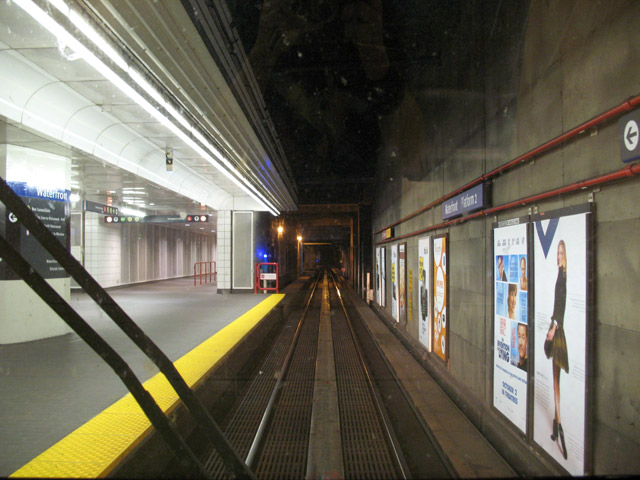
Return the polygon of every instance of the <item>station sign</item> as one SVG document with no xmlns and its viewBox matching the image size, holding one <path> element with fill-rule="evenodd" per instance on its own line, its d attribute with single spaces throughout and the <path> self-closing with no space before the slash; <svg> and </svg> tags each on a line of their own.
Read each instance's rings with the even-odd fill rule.
<svg viewBox="0 0 640 480">
<path fill-rule="evenodd" d="M 52 234 L 66 249 L 70 249 L 70 190 L 62 188 L 45 188 L 34 186 L 22 181 L 8 181 L 8 185 Z M 0 226 L 4 226 L 3 233 L 6 239 L 44 279 L 65 278 L 69 276 L 64 269 L 26 228 L 19 221 L 16 215 L 1 206 L 0 211 L 4 218 L 0 218 Z M 0 267 L 0 279 L 12 280 L 19 279 L 18 275 L 11 269 L 4 267 Z"/>
<path fill-rule="evenodd" d="M 118 208 L 116 207 L 110 206 L 87 200 L 83 200 L 83 210 L 86 211 L 100 214 L 116 216 L 118 215 Z"/>
<path fill-rule="evenodd" d="M 109 215 L 105 217 L 105 223 L 109 224 L 126 223 L 187 223 L 196 222 L 203 223 L 209 221 L 209 215 L 204 215 L 199 214 L 195 215 L 188 215 L 184 216 L 180 215 L 160 215 L 136 216 L 114 215 Z"/>
<path fill-rule="evenodd" d="M 143 223 L 144 217 L 135 216 L 115 216 L 109 215 L 104 218 L 105 223 L 109 224 L 126 223 Z"/>
<path fill-rule="evenodd" d="M 488 198 L 486 184 L 482 183 L 446 201 L 442 205 L 442 219 L 445 220 L 453 218 L 470 213 L 485 207 L 488 203 Z"/>
<path fill-rule="evenodd" d="M 394 237 L 394 229 L 393 227 L 389 227 L 382 232 L 382 239 L 385 240 L 389 239 Z"/>
<path fill-rule="evenodd" d="M 143 217 L 143 223 L 183 223 L 186 221 L 184 216 L 178 215 L 150 215 Z"/>
<path fill-rule="evenodd" d="M 260 280 L 276 280 L 277 278 L 277 274 L 275 273 L 260 273 Z"/>
<path fill-rule="evenodd" d="M 32 185 L 22 181 L 10 181 L 7 182 L 9 186 L 15 193 L 21 197 L 34 198 L 45 200 L 49 200 L 65 202 L 69 202 L 71 193 L 69 189 L 49 188 L 44 188 Z"/>
<path fill-rule="evenodd" d="M 640 127 L 640 110 L 636 110 L 620 118 L 618 122 L 619 130 L 619 140 L 621 160 L 622 162 L 627 163 L 640 159 L 640 135 L 639 131 Z"/>
<path fill-rule="evenodd" d="M 188 222 L 208 222 L 208 215 L 187 215 L 186 220 Z"/>
</svg>

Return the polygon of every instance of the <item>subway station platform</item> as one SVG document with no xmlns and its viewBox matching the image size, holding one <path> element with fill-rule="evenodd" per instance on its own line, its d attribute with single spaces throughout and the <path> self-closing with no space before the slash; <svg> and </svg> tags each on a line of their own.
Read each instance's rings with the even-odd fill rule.
<svg viewBox="0 0 640 480">
<path fill-rule="evenodd" d="M 0 345 L 0 477 L 7 477 L 125 396 L 129 391 L 106 363 L 73 332 L 59 337 L 10 345 Z M 174 362 L 274 294 L 217 294 L 215 284 L 194 285 L 191 277 L 110 290 L 110 295 L 160 348 Z M 72 291 L 71 305 L 126 361 L 142 383 L 159 373 L 157 368 L 86 294 Z"/>
<path fill-rule="evenodd" d="M 108 475 L 118 464 L 150 431 L 149 423 L 122 383 L 104 362 L 73 333 L 61 337 L 13 345 L 0 346 L 1 373 L 0 380 L 0 476 L 55 477 L 95 477 Z M 279 303 L 286 304 L 303 286 L 308 277 L 302 277 L 284 288 L 285 295 L 218 295 L 214 286 L 193 286 L 192 280 L 182 279 L 112 290 L 111 295 L 175 364 L 189 385 L 193 386 Z M 371 336 L 382 352 L 420 420 L 429 430 L 452 475 L 466 478 L 511 477 L 517 474 L 454 404 L 367 304 L 351 291 L 350 297 Z M 83 293 L 73 293 L 72 305 L 125 359 L 165 412 L 171 412 L 179 401 L 157 369 Z M 81 450 L 87 441 L 91 449 Z M 199 365 L 205 358 L 208 365 Z"/>
</svg>

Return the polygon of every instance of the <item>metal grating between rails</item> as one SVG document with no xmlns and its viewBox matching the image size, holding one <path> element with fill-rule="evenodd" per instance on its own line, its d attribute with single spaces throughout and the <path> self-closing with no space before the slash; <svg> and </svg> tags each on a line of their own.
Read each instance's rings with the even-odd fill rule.
<svg viewBox="0 0 640 480">
<path fill-rule="evenodd" d="M 397 469 L 389 448 L 385 432 L 380 423 L 379 417 L 372 393 L 369 386 L 366 374 L 359 360 L 358 348 L 355 342 L 340 303 L 336 290 L 332 287 L 331 293 L 333 342 L 336 368 L 344 468 L 344 479 L 391 479 L 400 478 L 401 474 Z"/>
<path fill-rule="evenodd" d="M 255 472 L 259 479 L 300 479 L 305 478 L 311 418 L 317 348 L 317 340 L 320 312 L 320 295 L 316 294 L 312 300 L 311 307 L 302 327 L 298 341 L 272 420 Z"/>
<path fill-rule="evenodd" d="M 236 450 L 241 458 L 246 459 L 268 403 L 271 394 L 281 373 L 287 353 L 293 341 L 297 325 L 302 314 L 302 309 L 297 309 L 289 315 L 277 340 L 261 366 L 259 372 L 246 392 L 233 408 L 226 420 L 222 422 L 222 427 L 229 442 Z M 210 473 L 213 478 L 235 478 L 235 475 L 229 475 L 219 454 L 215 449 L 210 449 L 205 456 L 203 462 L 205 470 Z"/>
</svg>

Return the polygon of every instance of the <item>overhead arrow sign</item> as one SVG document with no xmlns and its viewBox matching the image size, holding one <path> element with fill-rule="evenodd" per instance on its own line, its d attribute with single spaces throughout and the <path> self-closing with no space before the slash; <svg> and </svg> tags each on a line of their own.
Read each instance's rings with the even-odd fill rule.
<svg viewBox="0 0 640 480">
<path fill-rule="evenodd" d="M 620 144 L 621 160 L 626 163 L 636 160 L 640 158 L 640 146 L 639 148 L 640 138 L 639 128 L 640 120 L 640 111 L 636 110 L 619 119 Z"/>
<path fill-rule="evenodd" d="M 625 133 L 624 137 L 625 143 L 626 148 L 631 151 L 637 147 L 638 143 L 638 125 L 634 120 L 630 120 L 625 127 Z"/>
</svg>

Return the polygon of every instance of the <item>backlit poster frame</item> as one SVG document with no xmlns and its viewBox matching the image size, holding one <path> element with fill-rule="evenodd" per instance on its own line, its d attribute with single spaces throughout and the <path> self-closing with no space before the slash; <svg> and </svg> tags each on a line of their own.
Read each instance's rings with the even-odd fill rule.
<svg viewBox="0 0 640 480">
<path fill-rule="evenodd" d="M 432 351 L 431 340 L 431 322 L 432 316 L 430 307 L 432 303 L 430 299 L 432 273 L 431 275 L 431 258 L 430 254 L 431 248 L 431 238 L 427 236 L 418 239 L 418 247 L 419 297 L 418 305 L 419 337 L 419 341 L 428 351 Z"/>
<path fill-rule="evenodd" d="M 589 286 L 590 271 L 593 266 L 591 241 L 593 226 L 593 208 L 591 204 L 587 204 L 533 216 L 533 254 L 535 339 L 534 346 L 533 438 L 535 443 L 571 475 L 589 475 L 591 468 L 590 432 L 586 412 L 590 411 L 590 379 L 591 365 L 589 352 L 593 352 L 593 343 L 590 318 L 592 293 Z M 560 426 L 555 423 L 556 402 L 559 406 Z M 552 336 L 552 341 L 544 344 Z"/>
<path fill-rule="evenodd" d="M 380 249 L 381 260 L 380 258 L 381 274 L 380 286 L 381 294 L 381 304 L 380 302 L 381 307 L 385 307 L 386 303 L 386 247 L 382 246 Z"/>
<path fill-rule="evenodd" d="M 398 322 L 405 326 L 407 323 L 407 243 L 402 243 L 398 245 Z"/>
<path fill-rule="evenodd" d="M 448 234 L 433 236 L 432 252 L 433 272 L 432 304 L 433 308 L 432 350 L 436 355 L 446 363 L 448 363 L 449 353 L 448 327 L 450 321 L 448 309 L 448 267 L 449 261 L 447 249 L 448 241 Z"/>
<path fill-rule="evenodd" d="M 494 273 L 493 296 L 494 300 L 493 369 L 493 406 L 522 432 L 526 434 L 527 428 L 529 356 L 531 349 L 529 338 L 533 332 L 529 320 L 529 289 L 530 283 L 528 247 L 528 217 L 521 217 L 494 224 L 493 235 L 493 261 Z"/>
<path fill-rule="evenodd" d="M 376 246 L 376 254 L 375 273 L 375 277 L 376 299 L 376 303 L 381 306 L 381 279 L 380 258 L 381 254 L 380 252 L 381 248 Z"/>
<path fill-rule="evenodd" d="M 391 308 L 392 312 L 392 316 L 394 320 L 399 321 L 399 313 L 398 290 L 398 244 L 391 245 L 391 274 L 392 296 Z"/>
</svg>

